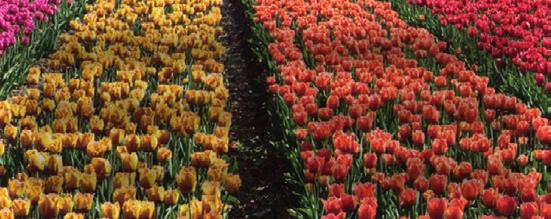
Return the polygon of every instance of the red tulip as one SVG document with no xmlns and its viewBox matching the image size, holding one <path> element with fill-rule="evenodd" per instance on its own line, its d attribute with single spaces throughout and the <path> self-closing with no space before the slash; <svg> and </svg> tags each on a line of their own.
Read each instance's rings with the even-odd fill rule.
<svg viewBox="0 0 551 219">
<path fill-rule="evenodd" d="M 510 196 L 504 195 L 500 195 L 496 201 L 495 208 L 498 213 L 503 216 L 510 216 L 514 214 L 516 210 L 517 204 L 516 198 Z"/>
<path fill-rule="evenodd" d="M 453 182 L 452 182 L 447 185 L 447 196 L 448 198 L 453 200 L 454 199 L 458 199 L 462 198 L 461 185 L 457 183 Z"/>
<path fill-rule="evenodd" d="M 469 151 L 471 148 L 471 146 L 472 142 L 470 138 L 462 138 L 459 142 L 459 143 L 461 150 L 465 151 Z"/>
<path fill-rule="evenodd" d="M 296 100 L 296 96 L 295 95 L 291 93 L 288 93 L 283 96 L 283 98 L 285 103 L 289 106 L 290 106 L 294 104 Z"/>
<path fill-rule="evenodd" d="M 347 212 L 351 212 L 351 211 L 355 210 L 356 206 L 356 200 L 354 196 L 346 194 L 342 194 L 339 200 L 341 203 L 342 209 Z"/>
<path fill-rule="evenodd" d="M 533 152 L 535 160 L 542 161 L 542 162 L 544 165 L 549 166 L 550 163 L 551 165 L 551 151 L 549 150 L 534 150 Z"/>
<path fill-rule="evenodd" d="M 417 190 L 421 192 L 426 192 L 424 191 L 428 190 L 429 185 L 429 181 L 423 176 L 419 176 L 414 182 L 414 186 Z"/>
<path fill-rule="evenodd" d="M 327 73 L 323 73 L 325 74 L 320 74 L 320 75 L 316 77 L 315 82 L 316 87 L 320 89 L 321 90 L 323 90 L 329 87 L 332 79 L 331 75 Z"/>
<path fill-rule="evenodd" d="M 338 214 L 342 211 L 342 209 L 341 203 L 338 198 L 334 197 L 330 197 L 326 200 L 322 200 L 323 205 L 327 213 Z"/>
<path fill-rule="evenodd" d="M 454 176 L 458 179 L 462 179 L 467 177 L 471 174 L 472 170 L 472 165 L 468 162 L 461 162 L 454 170 Z"/>
<path fill-rule="evenodd" d="M 335 197 L 340 198 L 341 196 L 341 195 L 345 194 L 344 184 L 332 184 L 328 186 L 329 197 Z"/>
<path fill-rule="evenodd" d="M 486 122 L 491 122 L 495 119 L 496 113 L 496 111 L 492 109 L 486 109 L 484 113 L 485 118 L 484 116 Z"/>
<path fill-rule="evenodd" d="M 363 157 L 364 164 L 364 168 L 368 169 L 375 168 L 377 164 L 377 155 L 373 153 L 365 153 Z"/>
<path fill-rule="evenodd" d="M 461 191 L 464 197 L 469 200 L 476 200 L 478 197 L 481 191 L 484 186 L 477 180 L 465 180 L 461 185 Z"/>
<path fill-rule="evenodd" d="M 335 179 L 335 180 L 339 181 L 343 181 L 346 177 L 348 174 L 350 168 L 349 167 L 349 166 L 341 164 L 337 164 L 333 169 L 333 173 L 332 174 Z"/>
<path fill-rule="evenodd" d="M 443 198 L 433 198 L 429 200 L 427 206 L 427 210 L 431 219 L 442 219 L 444 218 L 444 214 L 447 207 L 447 200 Z"/>
<path fill-rule="evenodd" d="M 446 219 L 462 219 L 463 217 L 463 209 L 458 206 L 454 206 L 452 205 L 448 207 L 447 206 L 445 213 Z"/>
<path fill-rule="evenodd" d="M 371 205 L 362 203 L 358 209 L 358 219 L 375 219 L 376 217 L 376 207 L 375 207 Z"/>
<path fill-rule="evenodd" d="M 339 212 L 338 214 L 330 213 L 321 217 L 321 219 L 345 219 L 346 217 L 346 213 L 344 212 Z"/>
<path fill-rule="evenodd" d="M 317 115 L 318 111 L 318 105 L 314 103 L 309 103 L 305 105 L 305 109 L 308 115 L 309 116 L 313 117 Z"/>
<path fill-rule="evenodd" d="M 401 141 L 405 141 L 405 140 L 410 138 L 411 134 L 411 126 L 408 124 L 403 124 L 399 126 L 398 135 L 399 140 Z"/>
<path fill-rule="evenodd" d="M 502 161 L 496 156 L 492 156 L 489 156 L 487 160 L 487 169 L 489 174 L 492 175 L 500 174 L 504 167 Z"/>
<path fill-rule="evenodd" d="M 412 140 L 415 145 L 419 147 L 422 147 L 424 145 L 425 137 L 424 132 L 420 130 L 417 130 L 413 132 L 412 136 Z"/>
<path fill-rule="evenodd" d="M 306 129 L 296 129 L 295 131 L 295 135 L 297 139 L 297 140 L 301 141 L 304 141 L 306 138 L 308 134 L 308 130 Z"/>
<path fill-rule="evenodd" d="M 542 203 L 540 207 L 540 214 L 543 218 L 547 219 L 551 219 L 551 204 L 547 203 Z"/>
<path fill-rule="evenodd" d="M 538 207 L 537 203 L 533 202 L 525 202 L 520 205 L 520 218 L 525 219 L 530 219 L 534 216 L 537 216 L 538 214 Z"/>
<path fill-rule="evenodd" d="M 324 107 L 325 108 L 319 108 L 318 110 L 318 114 L 319 118 L 323 121 L 327 121 L 331 119 L 333 116 L 333 109 Z"/>
<path fill-rule="evenodd" d="M 334 109 L 338 108 L 340 104 L 339 101 L 339 97 L 335 95 L 330 95 L 327 99 L 326 106 L 329 108 Z"/>
<path fill-rule="evenodd" d="M 371 150 L 378 154 L 384 153 L 386 150 L 386 143 L 384 139 L 380 138 L 378 138 L 370 140 L 370 144 Z"/>
<path fill-rule="evenodd" d="M 432 191 L 437 194 L 444 194 L 445 192 L 446 187 L 448 179 L 447 180 L 447 176 L 438 174 L 435 174 L 431 176 L 429 180 Z"/>
<path fill-rule="evenodd" d="M 447 152 L 448 148 L 448 144 L 446 140 L 445 139 L 437 138 L 433 140 L 432 144 L 432 148 L 435 154 L 440 155 L 444 154 Z"/>
<path fill-rule="evenodd" d="M 537 131 L 541 127 L 547 126 L 548 124 L 548 120 L 547 118 L 543 118 L 539 117 L 540 118 L 535 118 L 531 120 L 533 129 Z"/>
<path fill-rule="evenodd" d="M 400 204 L 401 207 L 408 207 L 416 204 L 417 194 L 418 193 L 414 190 L 409 188 L 402 190 L 399 196 Z"/>
<path fill-rule="evenodd" d="M 520 154 L 517 158 L 517 160 L 516 160 L 518 165 L 522 167 L 525 167 L 528 163 L 528 157 L 526 155 L 522 154 L 521 156 Z"/>
<path fill-rule="evenodd" d="M 482 201 L 484 205 L 488 208 L 494 208 L 496 204 L 496 201 L 499 195 L 497 191 L 492 188 L 488 189 L 487 189 L 482 192 Z"/>
<path fill-rule="evenodd" d="M 427 131 L 430 137 L 432 138 L 436 138 L 439 132 L 441 132 L 441 127 L 437 125 L 429 125 Z"/>
<path fill-rule="evenodd" d="M 551 144 L 551 126 L 542 126 L 544 127 L 539 127 L 539 128 L 536 133 L 536 136 L 539 141 L 543 144 Z"/>
<path fill-rule="evenodd" d="M 355 183 L 353 187 L 354 194 L 358 200 L 363 200 L 367 198 L 371 198 L 374 197 L 375 193 L 376 187 L 374 184 L 368 183 Z"/>
<path fill-rule="evenodd" d="M 293 120 L 297 125 L 302 126 L 306 125 L 306 124 L 308 121 L 308 117 L 306 112 L 304 111 L 300 111 L 302 112 L 294 112 L 293 115 Z"/>
<path fill-rule="evenodd" d="M 447 84 L 447 79 L 443 76 L 439 76 L 435 77 L 435 82 L 438 87 L 445 87 Z"/>
<path fill-rule="evenodd" d="M 439 121 L 440 117 L 440 113 L 434 106 L 430 106 L 426 105 L 427 106 L 424 106 L 422 111 L 423 117 L 427 122 L 432 123 L 436 123 Z"/>
<path fill-rule="evenodd" d="M 317 141 L 325 140 L 329 138 L 331 134 L 331 130 L 332 131 L 329 123 L 322 122 L 320 123 L 310 123 L 308 126 L 314 140 Z"/>
<path fill-rule="evenodd" d="M 376 115 L 375 112 L 368 112 L 367 115 L 359 117 L 357 120 L 358 127 L 361 131 L 366 132 L 372 129 L 374 120 Z"/>
<path fill-rule="evenodd" d="M 407 166 L 407 170 L 408 178 L 412 180 L 414 180 L 423 175 L 424 175 L 425 169 L 425 165 L 420 159 L 415 157 L 416 158 L 411 158 L 407 160 L 406 164 Z"/>
</svg>

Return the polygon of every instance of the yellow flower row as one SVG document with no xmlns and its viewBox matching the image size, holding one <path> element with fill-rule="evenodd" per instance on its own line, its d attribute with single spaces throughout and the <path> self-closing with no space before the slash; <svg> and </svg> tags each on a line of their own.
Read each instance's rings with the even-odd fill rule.
<svg viewBox="0 0 551 219">
<path fill-rule="evenodd" d="M 94 4 L 86 6 L 86 13 L 81 20 L 70 21 L 71 31 L 60 35 L 58 48 L 48 59 L 45 66 L 32 67 L 28 72 L 26 91 L 0 102 L 0 125 L 1 129 L 0 152 L 1 174 L 9 177 L 7 184 L 0 188 L 0 218 L 28 217 L 53 218 L 61 216 L 65 218 L 154 218 L 174 211 L 180 218 L 222 218 L 230 206 L 222 197 L 238 191 L 241 181 L 238 175 L 232 173 L 226 155 L 229 150 L 229 132 L 232 116 L 225 110 L 229 95 L 223 80 L 224 65 L 218 61 L 225 54 L 225 49 L 216 38 L 222 33 L 220 0 L 121 0 L 97 0 Z"/>
</svg>

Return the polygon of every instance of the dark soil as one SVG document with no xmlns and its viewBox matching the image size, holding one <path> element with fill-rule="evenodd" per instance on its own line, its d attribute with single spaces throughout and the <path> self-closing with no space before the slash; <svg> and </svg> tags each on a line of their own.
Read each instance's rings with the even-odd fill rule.
<svg viewBox="0 0 551 219">
<path fill-rule="evenodd" d="M 287 209 L 294 198 L 286 187 L 283 177 L 285 171 L 284 158 L 281 154 L 274 151 L 269 144 L 269 140 L 277 137 L 269 134 L 269 116 L 267 112 L 266 105 L 269 99 L 265 82 L 265 69 L 256 59 L 249 46 L 249 41 L 251 32 L 250 23 L 245 14 L 246 7 L 238 0 L 224 0 L 222 25 L 225 33 L 221 40 L 228 49 L 225 62 L 225 74 L 227 78 L 230 93 L 231 109 L 233 117 L 231 134 L 231 140 L 240 142 L 241 146 L 238 153 L 233 156 L 237 156 L 239 172 L 243 183 L 240 192 L 236 195 L 240 202 L 239 206 L 234 206 L 230 213 L 230 218 L 288 218 Z"/>
</svg>

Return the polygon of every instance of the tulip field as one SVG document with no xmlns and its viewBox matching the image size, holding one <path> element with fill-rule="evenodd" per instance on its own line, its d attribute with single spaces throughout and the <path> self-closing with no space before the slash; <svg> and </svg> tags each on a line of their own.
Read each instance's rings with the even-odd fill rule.
<svg viewBox="0 0 551 219">
<path fill-rule="evenodd" d="M 39 65 L 30 67 L 26 75 L 23 88 L 0 103 L 0 122 L 3 130 L 1 147 L 2 178 L 0 218 L 177 218 L 221 218 L 227 214 L 231 194 L 239 189 L 241 181 L 229 156 L 229 130 L 232 115 L 226 109 L 228 94 L 222 74 L 225 66 L 219 62 L 226 49 L 216 40 L 221 31 L 219 23 L 221 18 L 220 1 L 170 1 L 98 0 L 85 6 L 86 11 L 81 18 L 68 21 L 70 30 L 59 35 L 57 48 Z M 25 36 L 20 39 L 22 43 L 30 40 Z"/>
<path fill-rule="evenodd" d="M 384 219 L 407 218 L 443 219 L 486 218 L 551 219 L 551 6 L 551 2 L 543 0 L 494 1 L 486 0 L 179 0 L 0 0 L 0 219 L 23 218 L 197 219 L 214 218 Z"/>
</svg>

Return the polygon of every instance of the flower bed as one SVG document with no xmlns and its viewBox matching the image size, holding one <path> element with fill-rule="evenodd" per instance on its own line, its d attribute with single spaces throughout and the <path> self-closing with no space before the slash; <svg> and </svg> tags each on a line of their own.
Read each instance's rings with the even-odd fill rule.
<svg viewBox="0 0 551 219">
<path fill-rule="evenodd" d="M 224 218 L 231 205 L 238 201 L 231 195 L 239 189 L 241 181 L 230 155 L 231 149 L 228 134 L 231 123 L 231 115 L 227 110 L 228 92 L 224 85 L 223 66 L 219 61 L 226 51 L 216 38 L 223 32 L 220 26 L 220 1 L 169 1 L 97 0 L 94 4 L 86 6 L 87 12 L 82 19 L 70 21 L 71 31 L 58 37 L 60 46 L 47 61 L 47 65 L 31 67 L 26 78 L 27 87 L 22 94 L 14 95 L 0 103 L 0 124 L 2 128 L 1 155 L 0 161 L 2 178 L 0 192 L 2 217 L 47 218 L 206 218 Z"/>
<path fill-rule="evenodd" d="M 473 67 L 460 60 L 456 55 L 445 52 L 447 46 L 445 42 L 436 42 L 433 35 L 424 29 L 409 26 L 392 10 L 389 3 L 370 0 L 346 1 L 283 1 L 261 0 L 247 3 L 251 6 L 251 18 L 258 24 L 253 27 L 257 47 L 253 48 L 261 61 L 268 66 L 271 76 L 266 81 L 274 94 L 272 114 L 287 136 L 276 145 L 288 158 L 293 167 L 288 177 L 289 183 L 297 187 L 297 193 L 302 205 L 289 211 L 292 216 L 300 218 L 397 218 L 402 216 L 414 218 L 494 218 L 500 216 L 528 218 L 537 215 L 551 218 L 551 195 L 547 184 L 551 177 L 548 172 L 551 137 L 551 128 L 538 108 L 530 108 L 513 97 L 498 92 L 488 86 L 489 78 L 477 74 Z M 431 71 L 422 66 L 430 66 Z"/>
<path fill-rule="evenodd" d="M 448 42 L 448 51 L 452 51 L 462 60 L 472 65 L 476 65 L 477 73 L 490 78 L 490 85 L 500 92 L 517 97 L 525 103 L 532 107 L 539 107 L 547 117 L 551 115 L 551 97 L 546 91 L 545 83 L 540 82 L 539 86 L 533 74 L 522 71 L 519 67 L 514 64 L 512 59 L 505 56 L 494 58 L 490 52 L 482 48 L 477 47 L 480 43 L 476 36 L 472 38 L 466 28 L 460 29 L 454 25 L 441 25 L 440 20 L 440 15 L 434 13 L 430 8 L 421 6 L 416 4 L 408 4 L 408 0 L 391 0 L 393 9 L 398 12 L 399 17 L 411 25 L 426 28 L 440 40 Z"/>
<path fill-rule="evenodd" d="M 431 8 L 435 14 L 439 14 L 440 23 L 445 26 L 449 24 L 454 25 L 459 29 L 465 29 L 471 37 L 476 37 L 478 47 L 487 51 L 496 58 L 507 57 L 512 59 L 514 64 L 524 71 L 528 71 L 537 72 L 536 78 L 539 85 L 543 85 L 545 81 L 545 74 L 551 74 L 551 61 L 548 60 L 551 47 L 551 20 L 549 20 L 549 7 L 548 2 L 539 0 L 511 1 L 450 1 L 430 0 L 426 1 L 410 0 L 409 3 Z"/>
</svg>

